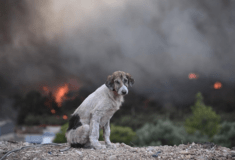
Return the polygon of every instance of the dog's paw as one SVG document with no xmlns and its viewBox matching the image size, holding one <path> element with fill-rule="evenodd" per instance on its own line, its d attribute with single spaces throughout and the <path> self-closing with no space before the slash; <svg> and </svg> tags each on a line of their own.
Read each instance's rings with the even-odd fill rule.
<svg viewBox="0 0 235 160">
<path fill-rule="evenodd" d="M 116 149 L 117 148 L 115 144 L 110 143 L 105 145 L 107 146 L 105 147 L 112 149 Z"/>
<path fill-rule="evenodd" d="M 94 146 L 94 147 L 96 150 L 105 149 L 107 147 L 104 145 L 96 145 L 98 146 Z"/>
</svg>

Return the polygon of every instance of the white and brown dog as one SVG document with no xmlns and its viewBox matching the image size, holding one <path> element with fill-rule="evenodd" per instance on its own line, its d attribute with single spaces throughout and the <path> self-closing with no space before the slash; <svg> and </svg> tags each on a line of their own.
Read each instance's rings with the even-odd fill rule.
<svg viewBox="0 0 235 160">
<path fill-rule="evenodd" d="M 128 86 L 132 86 L 134 84 L 134 80 L 129 73 L 126 73 L 122 71 L 117 71 L 110 75 L 109 75 L 105 84 L 104 84 L 87 97 L 82 103 L 75 111 L 72 115 L 71 119 L 69 121 L 69 126 L 66 133 L 67 142 L 73 147 L 92 147 L 96 149 L 107 148 L 105 147 L 115 148 L 115 145 L 110 142 L 110 120 L 113 115 L 120 107 L 124 100 L 123 96 L 128 94 Z M 99 129 L 103 127 L 104 139 L 106 146 L 100 144 L 98 140 L 99 138 Z"/>
</svg>

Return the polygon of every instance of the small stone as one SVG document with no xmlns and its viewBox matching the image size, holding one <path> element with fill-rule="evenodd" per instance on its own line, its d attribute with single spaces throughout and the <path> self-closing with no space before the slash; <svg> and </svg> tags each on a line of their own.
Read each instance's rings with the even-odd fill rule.
<svg viewBox="0 0 235 160">
<path fill-rule="evenodd" d="M 126 143 L 121 143 L 121 147 L 122 146 L 126 148 L 131 149 L 132 147 L 128 145 L 124 144 Z"/>
<path fill-rule="evenodd" d="M 154 150 L 154 148 L 153 147 L 149 147 L 145 150 L 150 151 Z"/>
<path fill-rule="evenodd" d="M 178 153 L 183 154 L 189 154 L 189 152 L 187 151 L 181 151 Z"/>
<path fill-rule="evenodd" d="M 1 149 L 0 148 L 0 153 L 4 153 L 5 151 Z"/>
<path fill-rule="evenodd" d="M 24 142 L 23 145 L 28 146 L 31 144 L 27 142 Z"/>
<path fill-rule="evenodd" d="M 108 160 L 117 160 L 117 159 L 116 155 L 111 155 L 113 156 L 108 157 Z"/>
<path fill-rule="evenodd" d="M 196 144 L 193 142 L 192 145 L 193 146 Z"/>
<path fill-rule="evenodd" d="M 190 159 L 191 157 L 191 155 L 186 155 L 185 157 L 186 159 Z"/>
<path fill-rule="evenodd" d="M 141 152 L 145 152 L 145 149 L 143 148 L 140 149 Z"/>
<path fill-rule="evenodd" d="M 133 152 L 137 152 L 139 151 L 135 148 L 132 148 L 131 151 Z"/>
<path fill-rule="evenodd" d="M 82 156 L 82 152 L 77 150 L 75 152 L 81 156 Z"/>
<path fill-rule="evenodd" d="M 117 148 L 120 147 L 120 143 L 115 143 L 115 144 Z"/>
<path fill-rule="evenodd" d="M 207 160 L 207 158 L 203 156 L 199 156 L 201 157 L 196 158 L 196 160 Z"/>
</svg>

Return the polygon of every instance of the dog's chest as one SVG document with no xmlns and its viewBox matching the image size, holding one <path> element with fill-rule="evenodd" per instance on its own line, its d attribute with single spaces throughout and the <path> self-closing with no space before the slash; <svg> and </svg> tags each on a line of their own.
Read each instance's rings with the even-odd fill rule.
<svg viewBox="0 0 235 160">
<path fill-rule="evenodd" d="M 108 109 L 102 117 L 101 116 L 100 122 L 100 126 L 101 128 L 104 127 L 105 124 L 107 124 L 107 122 L 111 119 L 113 115 L 117 110 L 118 109 Z"/>
</svg>

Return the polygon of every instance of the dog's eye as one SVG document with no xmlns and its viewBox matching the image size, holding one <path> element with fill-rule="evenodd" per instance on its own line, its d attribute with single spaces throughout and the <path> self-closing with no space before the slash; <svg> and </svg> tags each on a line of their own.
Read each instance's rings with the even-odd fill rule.
<svg viewBox="0 0 235 160">
<path fill-rule="evenodd" d="M 116 84 L 120 84 L 120 82 L 119 81 L 115 81 Z"/>
</svg>

